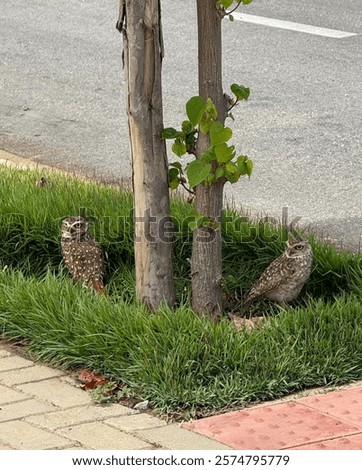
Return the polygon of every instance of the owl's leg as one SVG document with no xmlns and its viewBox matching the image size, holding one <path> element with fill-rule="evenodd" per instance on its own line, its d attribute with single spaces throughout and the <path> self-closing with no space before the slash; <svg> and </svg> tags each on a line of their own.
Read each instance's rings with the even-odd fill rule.
<svg viewBox="0 0 362 470">
<path fill-rule="evenodd" d="M 284 309 L 288 307 L 288 304 L 284 301 L 278 301 L 277 303 L 281 309 Z"/>
<path fill-rule="evenodd" d="M 96 279 L 91 281 L 93 289 L 99 294 L 103 295 L 107 297 L 108 296 L 102 281 L 98 279 Z"/>
<path fill-rule="evenodd" d="M 250 309 L 252 301 L 248 301 L 243 304 L 243 309 L 242 313 L 245 318 L 249 317 L 250 318 L 251 316 Z"/>
</svg>

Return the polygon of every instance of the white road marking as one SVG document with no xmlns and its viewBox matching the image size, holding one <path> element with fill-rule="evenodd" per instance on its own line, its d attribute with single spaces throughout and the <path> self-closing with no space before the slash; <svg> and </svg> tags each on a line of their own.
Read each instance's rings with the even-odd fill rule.
<svg viewBox="0 0 362 470">
<path fill-rule="evenodd" d="M 346 32 L 332 29 L 323 28 L 315 26 L 303 24 L 287 21 L 264 17 L 257 16 L 253 15 L 235 12 L 231 15 L 235 18 L 233 19 L 243 22 L 257 24 L 265 26 L 273 27 L 295 31 L 338 39 L 344 38 L 357 35 L 357 33 Z"/>
</svg>

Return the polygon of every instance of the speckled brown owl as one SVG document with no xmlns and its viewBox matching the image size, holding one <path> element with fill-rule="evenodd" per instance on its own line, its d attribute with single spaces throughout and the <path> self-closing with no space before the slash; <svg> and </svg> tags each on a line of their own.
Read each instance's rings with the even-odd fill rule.
<svg viewBox="0 0 362 470">
<path fill-rule="evenodd" d="M 87 220 L 83 217 L 77 216 L 74 216 L 63 219 L 61 227 L 61 244 L 63 259 L 72 276 L 74 281 L 81 282 L 87 287 L 92 287 L 99 293 L 106 294 L 103 283 L 103 279 L 105 270 L 103 255 L 100 246 L 95 240 L 89 232 Z"/>
<path fill-rule="evenodd" d="M 245 294 L 244 299 L 244 309 L 247 311 L 251 303 L 257 298 L 264 297 L 274 301 L 283 307 L 289 302 L 293 300 L 297 297 L 310 275 L 313 258 L 312 248 L 308 242 L 299 238 L 295 238 L 286 242 L 286 248 L 283 254 L 272 262 L 265 270 L 259 279 L 255 282 L 250 291 Z"/>
</svg>

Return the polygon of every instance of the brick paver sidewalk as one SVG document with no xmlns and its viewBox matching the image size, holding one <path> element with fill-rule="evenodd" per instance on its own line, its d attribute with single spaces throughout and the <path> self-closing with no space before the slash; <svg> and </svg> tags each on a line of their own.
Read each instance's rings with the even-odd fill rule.
<svg viewBox="0 0 362 470">
<path fill-rule="evenodd" d="M 11 449 L 106 449 L 132 450 L 153 449 L 229 449 L 225 445 L 182 428 L 177 424 L 170 424 L 146 413 L 142 413 L 118 404 L 98 405 L 92 403 L 89 393 L 82 390 L 68 373 L 35 363 L 17 355 L 0 345 L 0 450 Z"/>
<path fill-rule="evenodd" d="M 97 405 L 92 402 L 89 394 L 81 389 L 71 375 L 66 372 L 35 363 L 18 355 L 0 343 L 0 449 L 95 449 L 144 450 L 169 449 L 176 450 L 281 449 L 362 449 L 362 383 L 335 391 L 273 402 L 184 424 L 170 424 L 147 413 L 143 413 L 117 404 Z"/>
</svg>

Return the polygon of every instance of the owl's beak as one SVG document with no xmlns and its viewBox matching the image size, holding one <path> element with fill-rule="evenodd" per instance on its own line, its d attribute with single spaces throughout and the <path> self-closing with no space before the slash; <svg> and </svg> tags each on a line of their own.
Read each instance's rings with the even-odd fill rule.
<svg viewBox="0 0 362 470">
<path fill-rule="evenodd" d="M 70 231 L 62 231 L 61 233 L 61 237 L 63 238 L 67 238 L 71 239 L 72 237 L 70 233 L 68 232 Z"/>
</svg>

